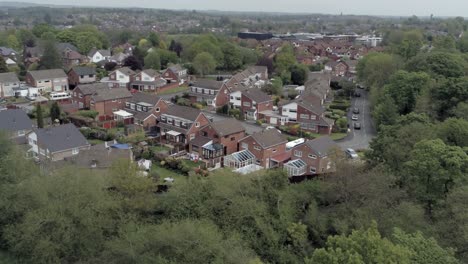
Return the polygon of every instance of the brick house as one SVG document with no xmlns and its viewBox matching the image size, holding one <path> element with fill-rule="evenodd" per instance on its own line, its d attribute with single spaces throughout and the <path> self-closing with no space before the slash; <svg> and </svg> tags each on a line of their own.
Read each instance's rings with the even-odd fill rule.
<svg viewBox="0 0 468 264">
<path fill-rule="evenodd" d="M 101 90 L 109 89 L 109 85 L 106 83 L 93 83 L 91 84 L 81 84 L 76 87 L 71 93 L 71 97 L 72 103 L 77 104 L 79 109 L 90 109 L 91 105 L 90 103 L 91 101 L 91 96 Z"/>
<path fill-rule="evenodd" d="M 252 87 L 261 88 L 268 80 L 268 68 L 265 66 L 251 66 L 243 71 L 236 74 L 229 79 L 226 83 L 228 89 L 232 92 L 238 89 L 248 87 Z"/>
<path fill-rule="evenodd" d="M 161 77 L 161 75 L 156 71 L 152 69 L 146 69 L 135 74 L 130 85 L 131 88 L 140 91 L 156 91 L 167 84 L 167 81 Z"/>
<path fill-rule="evenodd" d="M 229 92 L 225 82 L 205 79 L 200 79 L 195 82 L 190 84 L 190 89 L 188 93 L 190 99 L 192 103 L 201 102 L 206 102 L 208 106 L 219 107 L 226 105 L 229 101 Z"/>
<path fill-rule="evenodd" d="M 205 160 L 208 160 L 210 166 L 222 165 L 222 158 L 227 155 L 237 152 L 239 140 L 245 137 L 245 129 L 240 122 L 235 119 L 226 119 L 221 121 L 213 122 L 202 128 L 200 130 L 199 134 L 190 142 L 189 151 L 192 153 L 196 153 Z"/>
<path fill-rule="evenodd" d="M 155 134 L 157 129 L 156 130 L 157 121 L 161 114 L 166 111 L 169 106 L 167 102 L 163 100 L 159 97 L 153 94 L 149 94 L 138 92 L 139 93 L 134 93 L 132 97 L 126 101 L 124 110 L 132 114 L 134 119 L 134 124 L 143 128 L 146 133 L 151 134 Z"/>
<path fill-rule="evenodd" d="M 115 111 L 121 110 L 125 108 L 126 102 L 132 98 L 132 94 L 125 88 L 108 88 L 106 89 L 100 89 L 95 92 L 91 97 L 90 104 L 90 109 L 98 112 L 100 114 L 97 116 L 113 116 Z"/>
<path fill-rule="evenodd" d="M 255 133 L 244 138 L 239 141 L 239 150 L 247 150 L 251 152 L 256 158 L 256 164 L 261 166 L 267 168 L 281 167 L 283 163 L 289 159 L 290 153 L 286 151 L 286 146 L 287 140 L 277 129 L 271 129 L 256 133 Z"/>
<path fill-rule="evenodd" d="M 327 72 L 331 72 L 333 75 L 338 76 L 345 76 L 348 71 L 349 68 L 345 61 L 331 61 L 326 64 L 324 70 Z"/>
<path fill-rule="evenodd" d="M 36 129 L 27 134 L 28 143 L 30 147 L 29 153 L 31 153 L 35 159 L 39 160 L 58 161 L 77 155 L 82 151 L 90 149 L 90 144 L 76 127 L 72 124 L 66 124 L 64 125 L 41 129 Z"/>
<path fill-rule="evenodd" d="M 176 105 L 171 105 L 163 112 L 162 112 L 159 118 L 157 126 L 161 136 L 161 140 L 165 140 L 165 142 L 175 144 L 181 144 L 185 147 L 193 140 L 194 140 L 201 128 L 211 123 L 202 111 L 193 108 Z"/>
<path fill-rule="evenodd" d="M 330 137 L 326 136 L 307 141 L 302 144 L 296 146 L 291 149 L 291 159 L 288 163 L 284 164 L 284 169 L 288 172 L 288 176 L 314 175 L 335 172 L 335 166 L 331 156 L 331 155 L 340 148 Z"/>
<path fill-rule="evenodd" d="M 248 120 L 258 120 L 260 112 L 274 109 L 273 108 L 273 101 L 269 95 L 259 89 L 255 88 L 247 89 L 241 91 L 241 105 L 240 109 L 244 115 L 244 118 Z"/>
<path fill-rule="evenodd" d="M 130 84 L 133 80 L 135 73 L 134 71 L 127 67 L 123 67 L 116 70 L 115 70 L 109 74 L 109 82 L 111 87 L 116 88 L 130 88 Z"/>
<path fill-rule="evenodd" d="M 0 73 L 0 98 L 11 97 L 15 96 L 15 89 L 21 88 L 20 87 L 20 81 L 17 76 L 14 72 L 7 72 L 5 73 Z"/>
<path fill-rule="evenodd" d="M 188 77 L 188 74 L 187 69 L 183 68 L 181 65 L 177 64 L 167 68 L 163 73 L 162 75 L 165 80 L 167 80 L 168 83 L 172 83 L 176 82 L 180 84 L 182 84 L 186 82 Z"/>
<path fill-rule="evenodd" d="M 26 75 L 26 83 L 33 87 L 40 88 L 42 89 L 42 92 L 61 92 L 68 91 L 69 87 L 67 74 L 61 69 L 49 69 L 51 70 L 46 70 L 28 71 Z"/>
<path fill-rule="evenodd" d="M 81 67 L 77 66 L 70 69 L 67 74 L 68 75 L 69 83 L 71 87 L 75 87 L 80 84 L 84 84 L 96 82 L 96 69 L 92 67 Z"/>
</svg>

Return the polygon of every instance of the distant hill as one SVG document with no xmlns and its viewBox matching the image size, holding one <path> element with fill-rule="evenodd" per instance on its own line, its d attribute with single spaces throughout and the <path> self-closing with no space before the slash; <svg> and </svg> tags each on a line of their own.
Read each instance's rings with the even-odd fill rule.
<svg viewBox="0 0 468 264">
<path fill-rule="evenodd" d="M 61 5 L 45 4 L 41 4 L 25 2 L 0 2 L 0 8 L 18 8 L 37 7 L 72 7 L 72 5 Z"/>
</svg>

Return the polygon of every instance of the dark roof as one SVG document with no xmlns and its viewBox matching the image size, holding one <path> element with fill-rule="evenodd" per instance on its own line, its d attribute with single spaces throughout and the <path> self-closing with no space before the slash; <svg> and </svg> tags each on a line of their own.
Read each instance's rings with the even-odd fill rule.
<svg viewBox="0 0 468 264">
<path fill-rule="evenodd" d="M 57 43 L 56 46 L 59 52 L 63 52 L 67 49 L 69 49 L 69 50 L 77 52 L 78 51 L 77 47 L 72 44 L 68 43 Z"/>
<path fill-rule="evenodd" d="M 249 88 L 251 89 L 246 89 L 242 91 L 242 94 L 249 98 L 257 103 L 260 103 L 270 101 L 272 100 L 270 96 L 264 92 L 257 88 Z"/>
<path fill-rule="evenodd" d="M 197 136 L 192 140 L 191 139 L 190 144 L 196 146 L 201 147 L 213 140 L 207 137 L 201 136 Z"/>
<path fill-rule="evenodd" d="M 142 102 L 150 104 L 154 106 L 155 105 L 156 105 L 161 98 L 154 94 L 145 93 L 141 92 L 136 92 L 138 93 L 134 93 L 132 97 L 129 101 L 130 102 L 137 103 Z"/>
<path fill-rule="evenodd" d="M 195 121 L 199 115 L 200 115 L 201 111 L 197 109 L 189 107 L 177 105 L 171 105 L 164 114 L 170 115 L 173 116 L 178 117 L 192 121 Z"/>
<path fill-rule="evenodd" d="M 338 145 L 328 136 L 323 136 L 306 142 L 305 144 L 321 157 L 328 155 L 331 150 L 338 147 Z"/>
<path fill-rule="evenodd" d="M 92 99 L 96 102 L 112 100 L 120 99 L 125 98 L 129 98 L 133 97 L 129 90 L 125 88 L 108 88 L 106 89 L 102 89 L 96 90 L 96 92 L 92 95 Z"/>
<path fill-rule="evenodd" d="M 0 73 L 0 82 L 3 83 L 12 83 L 19 82 L 19 80 L 17 76 L 14 72 L 6 72 L 4 73 Z"/>
<path fill-rule="evenodd" d="M 160 73 L 157 71 L 153 69 L 146 69 L 141 72 L 143 72 L 148 75 L 152 77 L 155 77 L 160 76 Z"/>
<path fill-rule="evenodd" d="M 88 150 L 82 150 L 78 155 L 65 159 L 78 167 L 85 168 L 108 168 L 112 166 L 115 162 L 123 160 L 131 160 L 132 154 L 131 149 L 121 149 L 112 147 L 113 143 L 104 143 L 93 146 Z M 93 167 L 94 164 L 97 167 Z"/>
<path fill-rule="evenodd" d="M 96 74 L 96 69 L 93 67 L 86 67 L 76 66 L 78 67 L 73 67 L 72 70 L 78 75 L 85 75 Z"/>
<path fill-rule="evenodd" d="M 85 146 L 90 145 L 86 139 L 76 127 L 72 124 L 66 124 L 59 126 L 41 129 L 34 130 L 37 136 L 37 141 L 43 148 L 47 149 L 51 152 L 57 152 Z"/>
<path fill-rule="evenodd" d="M 64 71 L 63 69 L 52 69 L 48 70 L 45 70 L 29 71 L 29 73 L 34 79 L 39 80 L 49 79 L 60 78 L 67 78 L 67 76 Z"/>
<path fill-rule="evenodd" d="M 325 112 L 323 108 L 319 105 L 314 104 L 317 102 L 317 97 L 316 97 L 312 95 L 302 95 L 304 96 L 300 96 L 297 100 L 295 100 L 297 104 L 310 111 L 318 115 L 319 115 Z"/>
<path fill-rule="evenodd" d="M 91 95 L 95 93 L 99 90 L 106 89 L 110 89 L 109 86 L 109 84 L 105 83 L 94 83 L 90 84 L 79 84 L 75 89 L 75 90 L 78 89 L 85 95 Z"/>
<path fill-rule="evenodd" d="M 0 130 L 8 131 L 12 132 L 14 131 L 25 130 L 32 130 L 33 126 L 33 123 L 24 111 L 20 109 L 10 109 L 6 110 L 0 111 Z"/>
<path fill-rule="evenodd" d="M 0 47 L 0 54 L 3 56 L 10 56 L 13 52 L 15 55 L 18 54 L 15 50 L 7 47 Z"/>
<path fill-rule="evenodd" d="M 277 145 L 284 143 L 287 143 L 287 139 L 276 129 L 269 129 L 271 130 L 266 130 L 252 134 L 251 137 L 264 148 L 268 148 Z"/>
<path fill-rule="evenodd" d="M 118 71 L 126 75 L 131 75 L 135 74 L 135 72 L 129 68 L 127 67 L 124 67 L 117 69 L 113 72 Z"/>
<path fill-rule="evenodd" d="M 197 81 L 192 84 L 192 86 L 196 87 L 209 89 L 214 90 L 220 90 L 224 82 L 207 79 L 198 79 Z"/>
<path fill-rule="evenodd" d="M 184 69 L 181 65 L 177 64 L 175 65 L 173 65 L 168 68 L 169 69 L 175 73 L 177 73 L 183 70 Z"/>
<path fill-rule="evenodd" d="M 219 121 L 214 122 L 208 125 L 212 127 L 220 136 L 224 136 L 234 134 L 240 132 L 245 131 L 245 129 L 242 124 L 242 123 L 235 119 L 230 118 L 232 119 L 227 119 Z"/>
</svg>

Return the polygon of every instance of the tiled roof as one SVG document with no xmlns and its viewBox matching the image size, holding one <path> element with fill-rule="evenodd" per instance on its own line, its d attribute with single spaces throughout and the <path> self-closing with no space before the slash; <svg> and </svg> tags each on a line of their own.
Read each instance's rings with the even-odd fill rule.
<svg viewBox="0 0 468 264">
<path fill-rule="evenodd" d="M 130 98 L 129 102 L 137 103 L 142 102 L 150 104 L 154 106 L 155 105 L 156 105 L 161 98 L 153 94 L 139 92 L 133 94 L 131 100 Z"/>
<path fill-rule="evenodd" d="M 220 90 L 224 82 L 220 81 L 211 80 L 207 79 L 198 79 L 191 85 L 195 87 L 210 89 L 213 90 Z"/>
<path fill-rule="evenodd" d="M 178 117 L 192 121 L 195 121 L 199 115 L 200 115 L 201 111 L 197 109 L 189 107 L 177 105 L 171 105 L 164 114 L 170 115 L 173 116 Z"/>
<path fill-rule="evenodd" d="M 124 88 L 109 88 L 107 89 L 100 89 L 95 92 L 92 96 L 92 99 L 96 102 L 97 102 L 120 99 L 126 98 L 130 98 L 133 96 L 132 95 L 128 89 Z"/>
<path fill-rule="evenodd" d="M 323 156 L 327 156 L 331 150 L 338 147 L 338 145 L 328 136 L 323 136 L 306 142 L 305 144 L 320 156 L 323 157 Z"/>
<path fill-rule="evenodd" d="M 110 89 L 108 83 L 94 83 L 90 84 L 79 84 L 75 89 L 75 90 L 78 89 L 85 95 L 91 95 L 95 93 L 99 90 L 106 89 Z"/>
<path fill-rule="evenodd" d="M 87 75 L 96 74 L 96 69 L 93 67 L 86 67 L 77 66 L 72 68 L 72 70 L 78 75 Z"/>
<path fill-rule="evenodd" d="M 257 88 L 252 88 L 250 89 L 246 89 L 242 91 L 242 94 L 254 101 L 258 103 L 267 102 L 272 100 L 270 96 L 264 92 Z"/>
<path fill-rule="evenodd" d="M 28 130 L 32 130 L 33 126 L 33 123 L 24 111 L 19 109 L 10 109 L 6 110 L 0 111 L 0 130 L 13 132 L 11 131 Z"/>
<path fill-rule="evenodd" d="M 63 69 L 51 69 L 49 70 L 45 70 L 29 71 L 29 74 L 36 80 L 52 79 L 57 78 L 67 78 L 67 76 L 64 71 Z"/>
<path fill-rule="evenodd" d="M 271 130 L 267 130 L 260 132 L 255 133 L 251 135 L 252 138 L 264 148 L 268 148 L 277 145 L 284 143 L 287 143 L 287 139 L 276 129 L 269 129 Z"/>
<path fill-rule="evenodd" d="M 19 83 L 19 80 L 17 76 L 14 72 L 8 72 L 4 73 L 0 73 L 0 82 L 3 83 Z"/>
<path fill-rule="evenodd" d="M 47 149 L 52 152 L 62 151 L 85 146 L 89 145 L 88 141 L 85 138 L 78 129 L 72 124 L 67 124 L 54 127 L 34 130 L 37 136 L 37 140 L 41 147 Z"/>
<path fill-rule="evenodd" d="M 246 130 L 245 129 L 241 122 L 240 122 L 235 119 L 224 119 L 226 120 L 217 121 L 210 124 L 207 126 L 211 126 L 220 136 L 224 136 L 233 134 L 241 132 Z"/>
</svg>

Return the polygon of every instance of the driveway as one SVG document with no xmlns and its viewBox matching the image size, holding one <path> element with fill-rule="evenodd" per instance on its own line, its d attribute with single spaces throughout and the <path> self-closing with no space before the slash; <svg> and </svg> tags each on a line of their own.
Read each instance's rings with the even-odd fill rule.
<svg viewBox="0 0 468 264">
<path fill-rule="evenodd" d="M 246 131 L 246 133 L 250 135 L 257 132 L 261 132 L 264 128 L 258 125 L 246 122 L 241 122 Z M 202 111 L 209 117 L 213 117 L 213 121 L 219 121 L 224 120 L 229 118 L 231 117 L 229 117 L 206 111 Z"/>
<path fill-rule="evenodd" d="M 370 104 L 368 98 L 368 92 L 361 89 L 357 89 L 361 96 L 362 97 L 354 97 L 352 100 L 352 105 L 348 114 L 348 120 L 350 131 L 347 137 L 337 142 L 339 146 L 343 149 L 352 148 L 356 150 L 369 148 L 369 144 L 371 140 L 375 137 L 376 133 L 372 118 L 371 119 Z M 359 108 L 360 112 L 358 121 L 351 121 L 352 111 L 354 107 Z M 353 126 L 354 122 L 358 122 L 361 123 L 361 130 L 355 130 Z"/>
</svg>

